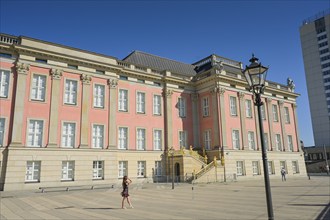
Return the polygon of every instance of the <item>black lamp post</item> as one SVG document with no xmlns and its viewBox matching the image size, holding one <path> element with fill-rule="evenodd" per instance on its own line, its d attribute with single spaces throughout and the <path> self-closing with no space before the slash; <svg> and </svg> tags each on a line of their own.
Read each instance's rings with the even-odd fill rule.
<svg viewBox="0 0 330 220">
<path fill-rule="evenodd" d="M 174 150 L 172 146 L 169 150 L 169 155 L 171 155 L 172 161 L 172 189 L 174 189 Z"/>
<path fill-rule="evenodd" d="M 264 173 L 264 177 L 266 196 L 267 201 L 268 219 L 274 219 L 273 209 L 272 205 L 272 201 L 270 185 L 268 167 L 267 151 L 265 147 L 263 123 L 261 113 L 261 107 L 263 103 L 261 99 L 261 94 L 263 94 L 265 87 L 265 81 L 267 73 L 268 67 L 264 67 L 258 62 L 258 58 L 254 57 L 254 53 L 249 61 L 252 63 L 248 66 L 242 71 L 247 81 L 254 96 L 254 103 L 257 107 L 258 111 L 258 117 L 259 121 L 260 133 L 262 152 L 263 167 Z"/>
</svg>

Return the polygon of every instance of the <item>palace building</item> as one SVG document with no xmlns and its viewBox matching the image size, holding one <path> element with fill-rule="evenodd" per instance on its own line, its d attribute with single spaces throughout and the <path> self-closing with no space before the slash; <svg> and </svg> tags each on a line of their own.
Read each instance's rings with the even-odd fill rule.
<svg viewBox="0 0 330 220">
<path fill-rule="evenodd" d="M 245 78 L 242 74 L 243 63 L 213 54 L 192 64 L 188 64 L 139 51 L 135 51 L 122 59 L 23 36 L 0 35 L 0 171 L 0 190 L 29 190 L 41 187 L 54 187 L 110 185 L 120 183 L 123 176 L 127 175 L 136 182 L 164 182 L 168 181 L 189 182 L 242 181 L 246 179 L 263 180 L 263 173 L 258 115 L 253 98 Z M 306 172 L 303 151 L 301 150 L 296 109 L 296 100 L 300 94 L 295 93 L 292 81 L 286 85 L 268 81 L 263 96 L 262 117 L 265 136 L 265 142 L 268 152 L 268 164 L 270 178 L 280 178 L 280 167 L 285 167 L 289 177 L 306 177 Z"/>
</svg>

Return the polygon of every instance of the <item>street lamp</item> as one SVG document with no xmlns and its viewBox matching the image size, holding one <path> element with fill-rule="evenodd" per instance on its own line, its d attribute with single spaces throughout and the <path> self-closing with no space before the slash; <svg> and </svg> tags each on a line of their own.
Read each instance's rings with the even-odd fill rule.
<svg viewBox="0 0 330 220">
<path fill-rule="evenodd" d="M 263 125 L 261 113 L 261 107 L 263 103 L 261 99 L 261 94 L 263 94 L 265 87 L 265 82 L 267 74 L 268 67 L 264 67 L 258 62 L 258 58 L 254 57 L 254 54 L 252 54 L 252 58 L 250 60 L 250 65 L 245 68 L 242 72 L 244 74 L 247 81 L 254 96 L 254 103 L 257 107 L 258 111 L 258 114 L 260 133 L 262 152 L 262 157 L 263 163 L 264 177 L 266 196 L 267 201 L 268 219 L 274 219 L 273 209 L 272 205 L 272 201 L 270 185 L 268 169 L 267 151 L 265 147 Z"/>
<path fill-rule="evenodd" d="M 173 147 L 171 147 L 168 152 L 169 154 L 170 156 L 171 154 L 172 162 L 172 189 L 174 189 L 174 151 Z"/>
</svg>

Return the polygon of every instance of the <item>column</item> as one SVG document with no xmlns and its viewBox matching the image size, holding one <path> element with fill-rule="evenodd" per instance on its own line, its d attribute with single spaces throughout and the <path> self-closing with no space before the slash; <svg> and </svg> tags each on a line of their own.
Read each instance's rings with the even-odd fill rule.
<svg viewBox="0 0 330 220">
<path fill-rule="evenodd" d="M 82 98 L 81 117 L 81 125 L 80 140 L 80 144 L 79 148 L 88 148 L 88 143 L 89 119 L 90 99 L 91 90 L 90 89 L 91 80 L 91 76 L 84 74 L 80 77 L 82 81 Z"/>
<path fill-rule="evenodd" d="M 220 88 L 216 87 L 210 91 L 212 100 L 212 106 L 211 111 L 212 109 L 213 127 L 213 146 L 220 146 L 220 130 L 219 119 L 218 102 L 218 95 L 219 89 Z"/>
<path fill-rule="evenodd" d="M 268 117 L 269 134 L 270 141 L 269 144 L 269 150 L 272 151 L 273 151 L 273 147 L 275 143 L 274 141 L 275 139 L 275 135 L 273 129 L 273 122 L 272 105 L 272 99 L 270 98 L 266 98 L 267 113 Z"/>
<path fill-rule="evenodd" d="M 248 150 L 247 135 L 246 127 L 245 122 L 245 105 L 244 100 L 245 102 L 244 95 L 246 95 L 242 92 L 238 92 L 239 103 L 240 119 L 241 128 L 242 142 L 243 142 L 242 146 L 242 150 Z"/>
<path fill-rule="evenodd" d="M 165 105 L 164 103 L 165 112 L 164 110 L 165 128 L 165 132 L 164 136 L 165 140 L 165 151 L 167 151 L 173 144 L 173 139 L 172 141 L 173 136 L 173 132 L 172 109 L 172 98 L 173 90 L 172 90 L 165 88 L 163 92 L 164 99 Z"/>
<path fill-rule="evenodd" d="M 281 121 L 280 120 L 281 126 L 281 131 L 283 147 L 283 151 L 286 151 L 287 149 L 287 136 L 285 126 L 284 109 L 284 101 L 281 100 L 277 103 L 279 103 L 279 111 L 280 117 L 279 117 Z"/>
<path fill-rule="evenodd" d="M 47 147 L 50 148 L 59 146 L 58 145 L 58 124 L 59 126 L 58 120 L 58 116 L 60 100 L 60 86 L 62 74 L 62 70 L 58 69 L 51 69 L 50 73 L 52 81 L 51 96 L 50 116 L 49 129 L 49 139 Z"/>
<path fill-rule="evenodd" d="M 200 145 L 199 141 L 200 139 L 199 134 L 200 136 L 199 118 L 199 113 L 200 105 L 199 107 L 198 102 L 199 95 L 198 93 L 195 93 L 191 94 L 192 101 L 192 105 L 193 123 L 193 129 L 194 145 L 195 147 Z"/>
<path fill-rule="evenodd" d="M 226 149 L 228 145 L 227 144 L 226 123 L 225 106 L 225 101 L 224 99 L 225 89 L 220 87 L 221 88 L 218 88 L 220 103 L 220 117 L 221 131 L 222 143 L 221 141 L 222 146 L 225 150 Z"/>
<path fill-rule="evenodd" d="M 118 79 L 112 78 L 110 79 L 108 79 L 109 90 L 109 94 L 108 119 L 108 147 L 106 148 L 113 150 L 117 149 L 116 144 L 116 139 L 117 141 L 116 134 L 116 121 L 117 101 L 117 93 L 118 93 L 117 89 L 118 83 Z"/>
<path fill-rule="evenodd" d="M 15 100 L 14 111 L 14 115 L 12 133 L 11 143 L 10 146 L 13 147 L 19 147 L 23 146 L 22 139 L 22 127 L 24 111 L 24 99 L 26 96 L 27 91 L 26 89 L 26 85 L 27 75 L 31 66 L 28 64 L 18 62 L 16 64 L 17 82 Z"/>
<path fill-rule="evenodd" d="M 294 119 L 295 133 L 296 135 L 297 149 L 298 152 L 302 151 L 300 143 L 300 138 L 298 126 L 297 110 L 297 106 L 295 103 L 293 104 L 292 105 Z M 294 152 L 294 149 L 293 150 Z"/>
</svg>

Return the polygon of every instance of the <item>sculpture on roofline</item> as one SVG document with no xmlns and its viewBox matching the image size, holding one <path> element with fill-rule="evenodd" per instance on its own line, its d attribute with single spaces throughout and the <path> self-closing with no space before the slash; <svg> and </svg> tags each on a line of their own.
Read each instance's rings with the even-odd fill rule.
<svg viewBox="0 0 330 220">
<path fill-rule="evenodd" d="M 292 79 L 291 78 L 287 78 L 287 86 L 288 86 L 290 91 L 293 92 L 294 92 L 295 88 L 295 85 Z"/>
</svg>

